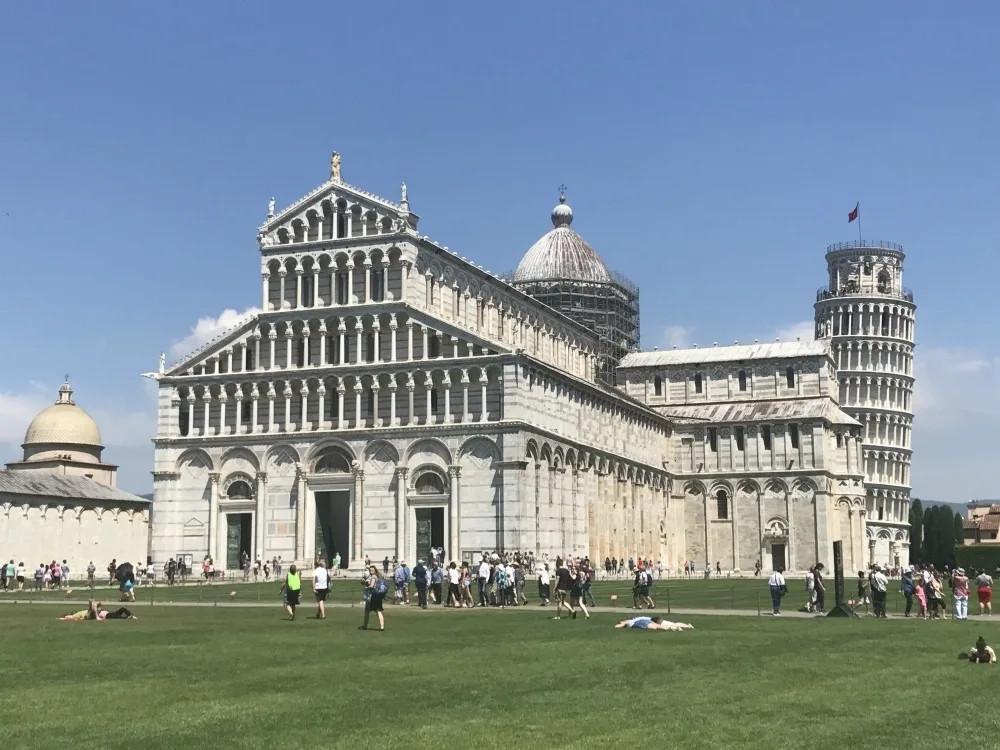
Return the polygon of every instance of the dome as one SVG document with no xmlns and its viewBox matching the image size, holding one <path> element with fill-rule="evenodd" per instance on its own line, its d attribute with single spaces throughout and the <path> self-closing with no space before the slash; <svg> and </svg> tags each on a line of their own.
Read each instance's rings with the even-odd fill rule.
<svg viewBox="0 0 1000 750">
<path fill-rule="evenodd" d="M 102 448 L 102 438 L 97 425 L 92 417 L 73 402 L 71 385 L 67 382 L 59 389 L 59 400 L 39 413 L 33 420 L 26 431 L 23 447 L 42 444 L 50 445 L 83 446 Z"/>
<path fill-rule="evenodd" d="M 567 279 L 592 282 L 612 282 L 612 277 L 598 253 L 577 233 L 570 228 L 573 218 L 573 211 L 565 201 L 565 196 L 560 196 L 560 203 L 552 210 L 551 217 L 554 228 L 538 240 L 524 255 L 513 276 L 512 283 L 543 280 Z"/>
</svg>

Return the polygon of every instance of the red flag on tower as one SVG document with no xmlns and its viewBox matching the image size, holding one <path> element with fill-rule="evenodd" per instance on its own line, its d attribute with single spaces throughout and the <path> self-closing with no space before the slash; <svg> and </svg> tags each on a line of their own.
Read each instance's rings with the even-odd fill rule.
<svg viewBox="0 0 1000 750">
<path fill-rule="evenodd" d="M 849 214 L 848 218 L 849 224 L 859 218 L 859 202 L 855 208 Z"/>
</svg>

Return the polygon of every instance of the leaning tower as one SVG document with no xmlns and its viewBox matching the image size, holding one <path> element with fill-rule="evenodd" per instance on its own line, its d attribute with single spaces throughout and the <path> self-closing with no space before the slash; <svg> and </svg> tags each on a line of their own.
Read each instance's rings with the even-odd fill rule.
<svg viewBox="0 0 1000 750">
<path fill-rule="evenodd" d="M 853 241 L 828 246 L 826 256 L 830 283 L 816 292 L 815 315 L 817 338 L 829 338 L 838 369 L 840 406 L 861 424 L 867 501 L 866 520 L 870 563 L 901 565 L 908 564 L 910 479 L 915 305 L 911 291 L 903 287 L 903 247 L 891 242 Z"/>
</svg>

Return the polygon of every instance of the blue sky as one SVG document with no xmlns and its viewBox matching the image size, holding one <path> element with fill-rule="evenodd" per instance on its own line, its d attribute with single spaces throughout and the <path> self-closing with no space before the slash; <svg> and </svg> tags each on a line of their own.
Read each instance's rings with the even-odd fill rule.
<svg viewBox="0 0 1000 750">
<path fill-rule="evenodd" d="M 98 418 L 123 488 L 149 491 L 155 409 L 141 372 L 154 369 L 159 351 L 177 352 L 259 302 L 259 265 L 254 237 L 271 195 L 284 207 L 326 179 L 330 150 L 342 152 L 345 180 L 395 200 L 402 180 L 427 235 L 494 270 L 508 269 L 547 228 L 559 183 L 567 183 L 577 228 L 612 265 L 641 284 L 644 347 L 809 334 L 815 290 L 825 283 L 825 245 L 857 236 L 845 215 L 860 200 L 865 237 L 901 242 L 908 252 L 905 280 L 917 299 L 917 420 L 914 431 L 914 495 L 952 502 L 997 495 L 991 482 L 998 358 L 993 306 L 1000 214 L 995 208 L 1000 103 L 995 95 L 999 11 L 989 4 L 967 4 L 960 14 L 934 3 L 840 3 L 826 8 L 800 3 L 474 3 L 362 4 L 201 3 L 179 11 L 174 4 L 6 4 L 0 15 L 0 236 L 7 321 L 0 331 L 0 460 L 13 460 L 30 417 L 54 397 L 63 373 L 70 372 L 79 403 Z"/>
</svg>

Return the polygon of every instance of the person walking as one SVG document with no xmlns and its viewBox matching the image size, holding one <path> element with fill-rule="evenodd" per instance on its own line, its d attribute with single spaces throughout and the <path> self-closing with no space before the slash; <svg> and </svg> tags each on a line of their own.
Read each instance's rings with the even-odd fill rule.
<svg viewBox="0 0 1000 750">
<path fill-rule="evenodd" d="M 869 576 L 869 582 L 871 591 L 873 612 L 876 618 L 886 619 L 886 603 L 888 582 L 887 578 L 878 565 Z"/>
<path fill-rule="evenodd" d="M 958 620 L 968 620 L 968 614 L 969 586 L 969 580 L 963 568 L 958 568 L 953 574 L 951 579 L 954 601 L 953 619 Z"/>
<path fill-rule="evenodd" d="M 772 574 L 768 580 L 768 584 L 772 602 L 772 616 L 781 616 L 781 600 L 784 594 L 787 590 L 786 581 L 780 570 L 776 569 Z"/>
<path fill-rule="evenodd" d="M 325 602 L 328 597 L 330 589 L 330 579 L 325 560 L 321 559 L 317 561 L 317 565 L 313 575 L 313 586 L 314 596 L 317 606 L 316 619 L 325 619 Z"/>
<path fill-rule="evenodd" d="M 571 564 L 571 571 L 572 577 L 570 589 L 570 601 L 571 617 L 576 620 L 576 606 L 584 613 L 586 619 L 590 619 L 589 613 L 583 600 L 583 585 L 586 575 L 578 566 Z"/>
<path fill-rule="evenodd" d="M 563 607 L 566 607 L 571 616 L 575 618 L 575 609 L 569 599 L 569 595 L 572 584 L 576 576 L 572 573 L 567 565 L 562 559 L 557 557 L 556 564 L 556 588 L 555 592 L 556 608 L 556 614 L 554 619 L 561 619 L 561 612 Z"/>
<path fill-rule="evenodd" d="M 427 600 L 428 572 L 421 560 L 417 560 L 412 572 L 417 590 L 418 598 L 418 604 L 421 609 L 427 609 Z"/>
<path fill-rule="evenodd" d="M 824 566 L 822 563 L 818 563 L 814 566 L 815 586 L 815 605 L 814 610 L 821 614 L 825 612 L 825 597 L 826 591 L 823 574 Z"/>
<path fill-rule="evenodd" d="M 389 589 L 387 581 L 379 575 L 376 565 L 371 565 L 368 569 L 368 575 L 365 580 L 366 589 L 365 594 L 365 607 L 363 624 L 359 626 L 359 630 L 367 630 L 371 613 L 375 611 L 379 624 L 379 632 L 384 631 L 385 627 L 384 616 L 384 598 Z"/>
<path fill-rule="evenodd" d="M 981 570 L 976 579 L 977 594 L 979 605 L 979 615 L 991 615 L 991 597 L 992 579 L 985 570 Z"/>
<path fill-rule="evenodd" d="M 294 564 L 290 566 L 281 588 L 284 598 L 285 607 L 290 616 L 290 621 L 294 621 L 295 617 L 295 610 L 300 601 L 301 578 Z"/>
<path fill-rule="evenodd" d="M 906 604 L 904 613 L 904 617 L 910 617 L 913 603 L 913 598 L 916 591 L 916 587 L 913 578 L 913 567 L 911 566 L 904 571 L 901 583 L 901 592 L 905 598 Z"/>
<path fill-rule="evenodd" d="M 444 578 L 444 573 L 438 561 L 434 560 L 430 574 L 430 591 L 433 602 L 439 605 L 443 603 L 442 596 L 442 586 Z"/>
<path fill-rule="evenodd" d="M 547 562 L 543 567 L 539 569 L 538 576 L 538 588 L 540 603 L 541 606 L 547 606 L 549 602 L 550 590 L 550 576 Z"/>
<path fill-rule="evenodd" d="M 478 567 L 477 578 L 479 603 L 480 607 L 484 607 L 488 606 L 487 589 L 490 577 L 490 566 L 486 556 L 484 555 L 481 562 Z"/>
</svg>

